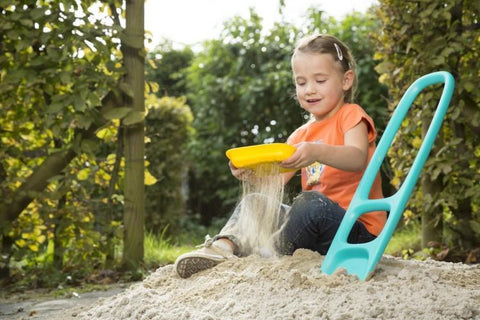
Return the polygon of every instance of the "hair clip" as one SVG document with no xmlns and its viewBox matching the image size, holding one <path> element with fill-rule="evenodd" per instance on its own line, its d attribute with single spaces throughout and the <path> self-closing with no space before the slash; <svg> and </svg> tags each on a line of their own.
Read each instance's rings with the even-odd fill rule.
<svg viewBox="0 0 480 320">
<path fill-rule="evenodd" d="M 342 52 L 340 48 L 337 44 L 338 43 L 334 43 L 334 45 L 336 49 L 339 61 L 342 61 L 343 60 L 343 56 Z"/>
</svg>

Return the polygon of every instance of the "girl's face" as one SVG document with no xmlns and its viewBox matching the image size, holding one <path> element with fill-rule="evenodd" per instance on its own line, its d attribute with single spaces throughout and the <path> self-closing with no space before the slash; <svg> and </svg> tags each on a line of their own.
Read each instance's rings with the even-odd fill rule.
<svg viewBox="0 0 480 320">
<path fill-rule="evenodd" d="M 307 53 L 303 52 L 296 52 L 292 60 L 292 66 L 293 74 L 296 86 L 296 94 L 302 108 L 314 115 L 315 119 L 318 121 L 327 119 L 336 113 L 344 103 L 344 93 L 352 86 L 353 82 L 354 74 L 352 70 L 343 73 L 339 64 L 330 54 Z"/>
</svg>

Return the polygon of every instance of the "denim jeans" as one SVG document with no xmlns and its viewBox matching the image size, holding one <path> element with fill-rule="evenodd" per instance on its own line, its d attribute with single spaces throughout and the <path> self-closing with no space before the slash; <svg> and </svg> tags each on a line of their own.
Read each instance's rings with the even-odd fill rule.
<svg viewBox="0 0 480 320">
<path fill-rule="evenodd" d="M 277 253 L 284 255 L 291 255 L 297 249 L 302 248 L 316 251 L 323 255 L 326 254 L 339 227 L 345 213 L 344 209 L 321 193 L 314 191 L 306 191 L 299 194 L 295 199 L 291 207 L 283 204 L 279 204 L 280 218 L 277 223 L 279 231 L 276 237 L 275 245 Z M 245 256 L 252 253 L 252 249 L 242 243 L 242 231 L 238 223 L 241 206 L 249 199 L 245 198 L 235 209 L 232 215 L 220 232 L 214 239 L 227 238 L 231 240 L 235 245 L 236 249 L 234 254 L 241 256 Z M 369 233 L 364 225 L 360 221 L 356 221 L 351 230 L 348 240 L 349 243 L 364 243 L 375 239 L 375 236 Z"/>
<path fill-rule="evenodd" d="M 344 209 L 321 193 L 314 191 L 308 191 L 300 194 L 295 200 L 289 212 L 288 219 L 280 233 L 279 240 L 279 244 L 277 249 L 280 254 L 292 254 L 296 249 L 301 248 L 309 249 L 318 252 L 323 255 L 326 254 L 339 227 L 345 213 Z M 375 236 L 369 233 L 363 223 L 357 220 L 354 224 L 348 238 L 348 243 L 364 243 L 375 239 Z"/>
</svg>

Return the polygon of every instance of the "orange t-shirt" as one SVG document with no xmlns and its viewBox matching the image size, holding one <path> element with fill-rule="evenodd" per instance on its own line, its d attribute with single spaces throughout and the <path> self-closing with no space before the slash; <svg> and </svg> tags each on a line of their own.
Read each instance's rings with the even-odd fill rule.
<svg viewBox="0 0 480 320">
<path fill-rule="evenodd" d="M 345 133 L 363 121 L 367 124 L 369 145 L 368 154 L 368 163 L 370 160 L 376 147 L 375 140 L 377 135 L 372 118 L 358 105 L 354 104 L 344 104 L 335 115 L 323 121 L 318 121 L 312 120 L 294 131 L 288 139 L 288 144 L 294 144 L 307 141 L 327 144 L 332 145 L 344 145 L 344 137 Z M 315 163 L 301 170 L 302 182 L 302 186 L 303 190 L 314 190 L 320 192 L 337 203 L 346 210 L 356 190 L 364 171 L 358 172 L 351 172 L 341 170 L 316 162 Z M 386 213 L 383 211 L 374 211 L 362 215 L 358 218 L 365 226 L 370 233 L 377 236 L 381 231 L 386 221 Z M 374 199 L 383 198 L 381 186 L 381 176 L 378 173 L 370 192 L 369 198 Z"/>
</svg>

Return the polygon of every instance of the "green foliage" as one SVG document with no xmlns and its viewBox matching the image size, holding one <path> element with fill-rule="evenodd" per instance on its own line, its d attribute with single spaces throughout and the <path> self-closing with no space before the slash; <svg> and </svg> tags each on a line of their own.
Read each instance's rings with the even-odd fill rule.
<svg viewBox="0 0 480 320">
<path fill-rule="evenodd" d="M 187 79 L 188 97 L 195 115 L 194 126 L 197 132 L 197 137 L 190 146 L 192 165 L 190 180 L 190 208 L 193 214 L 201 214 L 204 222 L 208 222 L 212 217 L 225 215 L 235 203 L 239 194 L 238 183 L 231 177 L 224 152 L 229 148 L 246 145 L 277 141 L 285 141 L 292 129 L 304 121 L 300 109 L 293 98 L 294 89 L 290 71 L 290 56 L 295 41 L 294 36 L 297 32 L 294 27 L 286 24 L 277 24 L 271 32 L 262 31 L 262 19 L 252 11 L 249 19 L 236 17 L 226 23 L 220 40 L 211 40 L 205 44 L 205 49 L 197 55 L 188 71 Z"/>
<path fill-rule="evenodd" d="M 189 140 L 193 135 L 193 129 L 191 125 L 193 118 L 190 108 L 185 103 L 185 98 L 164 97 L 160 99 L 153 95 L 149 95 L 146 102 L 148 111 L 146 122 L 146 133 L 149 139 L 146 152 L 149 165 L 149 170 L 158 181 L 154 184 L 147 187 L 146 192 L 147 201 L 146 206 L 146 228 L 151 231 L 159 232 L 168 226 L 168 232 L 177 233 L 180 219 L 185 213 L 184 184 L 187 176 L 188 164 L 186 160 L 186 146 Z"/>
<path fill-rule="evenodd" d="M 21 195 L 20 187 L 25 185 L 40 166 L 53 156 L 73 150 L 77 157 L 46 182 L 41 191 L 27 191 L 29 197 L 36 199 L 8 225 L 2 223 L 0 237 L 2 251 L 0 257 L 0 277 L 9 275 L 3 271 L 14 265 L 19 274 L 31 272 L 40 265 L 57 268 L 63 272 L 79 269 L 86 273 L 105 265 L 113 266 L 115 253 L 113 249 L 121 242 L 123 234 L 121 221 L 124 202 L 124 168 L 121 119 L 124 126 L 130 126 L 144 120 L 145 112 L 134 112 L 123 106 L 121 96 L 131 97 L 132 89 L 123 80 L 122 55 L 119 50 L 120 41 L 131 46 L 138 47 L 138 43 L 134 43 L 124 35 L 119 19 L 122 15 L 122 2 L 111 1 L 107 4 L 94 1 L 26 1 L 0 1 L 1 20 L 0 25 L 0 137 L 2 144 L 0 151 L 0 215 L 3 222 L 10 204 Z M 145 184 L 152 185 L 157 179 L 147 170 L 145 174 Z M 170 177 L 177 171 L 162 168 L 162 172 Z M 163 201 L 171 206 L 172 194 L 167 200 L 161 191 Z M 150 83 L 149 90 L 158 89 L 155 83 Z M 174 190 L 178 195 L 177 177 Z M 39 172 L 45 177 L 50 172 Z M 166 178 L 168 184 L 174 179 Z M 113 99 L 115 103 L 104 103 Z M 92 127 L 99 128 L 95 133 Z"/>
<path fill-rule="evenodd" d="M 68 150 L 74 150 L 80 156 L 60 173 L 47 181 L 43 191 L 27 191 L 29 197 L 36 199 L 8 226 L 2 225 L 1 239 L 3 244 L 0 268 L 5 268 L 5 261 L 15 263 L 28 270 L 38 263 L 54 264 L 61 268 L 74 268 L 85 264 L 85 260 L 89 260 L 92 267 L 102 263 L 105 255 L 102 244 L 110 233 L 102 233 L 107 229 L 114 229 L 115 222 L 108 222 L 106 226 L 99 223 L 104 217 L 103 213 L 113 193 L 108 191 L 113 163 L 107 164 L 105 160 L 112 151 L 111 142 L 117 136 L 103 136 L 98 141 L 95 136 L 77 133 L 87 131 L 93 124 L 104 123 L 98 110 L 108 92 L 121 92 L 115 88 L 122 74 L 118 45 L 121 26 L 112 22 L 117 14 L 122 14 L 120 9 L 112 14 L 111 9 L 116 5 L 121 9 L 121 4 L 111 0 L 109 5 L 101 4 L 99 10 L 108 17 L 93 14 L 92 5 L 97 5 L 95 1 L 0 1 L 1 20 L 0 25 L 0 137 L 2 145 L 0 152 L 0 188 L 2 220 L 6 214 L 3 210 L 20 197 L 19 187 L 25 184 L 37 168 L 50 157 Z M 8 246 L 8 238 L 14 239 L 12 248 Z M 109 129 L 107 125 L 101 132 L 105 135 Z M 114 200 L 110 204 L 113 208 L 118 202 Z M 41 172 L 45 176 L 49 176 L 50 172 Z M 47 254 L 49 246 L 53 251 Z"/>
<path fill-rule="evenodd" d="M 155 87 L 154 91 L 158 91 L 157 95 L 162 96 L 182 96 L 186 94 L 185 73 L 182 71 L 189 66 L 194 56 L 193 51 L 188 47 L 178 50 L 174 49 L 169 41 L 165 41 L 164 43 L 158 46 L 151 52 L 147 56 L 146 73 L 146 79 L 149 85 Z"/>
<path fill-rule="evenodd" d="M 95 108 L 99 106 L 102 98 L 113 86 L 118 69 L 111 59 L 111 55 L 117 54 L 114 37 L 100 37 L 98 20 L 89 20 L 93 15 L 78 16 L 75 10 L 86 12 L 93 1 L 83 1 L 80 8 L 77 1 L 52 2 L 38 7 L 8 0 L 9 4 L 1 4 L 3 18 L 0 25 L 2 40 L 0 64 L 2 68 L 0 86 L 2 118 L 9 123 L 19 122 L 33 124 L 29 131 L 42 132 L 46 141 L 42 146 L 50 145 L 50 149 L 54 148 L 52 141 L 55 137 L 64 136 L 66 145 L 74 143 L 66 133 L 70 132 L 75 128 L 87 128 L 95 119 Z M 17 131 L 8 130 L 14 140 L 22 146 L 28 143 L 28 139 L 16 136 Z M 114 35 L 118 30 L 113 27 L 102 26 L 104 32 Z M 15 146 L 10 146 L 6 153 L 15 153 Z"/>
<path fill-rule="evenodd" d="M 192 173 L 190 177 L 190 208 L 194 214 L 201 214 L 205 222 L 212 217 L 225 215 L 235 203 L 239 195 L 238 182 L 231 176 L 224 153 L 228 149 L 234 147 L 271 142 L 285 142 L 288 136 L 308 118 L 295 99 L 295 90 L 292 79 L 290 61 L 291 55 L 297 39 L 306 33 L 323 32 L 330 32 L 338 36 L 352 47 L 353 53 L 357 55 L 360 80 L 358 100 L 375 118 L 380 128 L 384 127 L 384 120 L 388 110 L 384 105 L 385 88 L 379 85 L 374 68 L 374 49 L 370 35 L 378 26 L 373 17 L 356 14 L 350 15 L 342 22 L 324 18 L 321 12 L 311 9 L 306 25 L 300 30 L 288 23 L 278 23 L 269 31 L 262 30 L 262 19 L 252 10 L 249 20 L 237 17 L 225 23 L 221 39 L 207 42 L 204 50 L 197 55 L 187 73 L 187 86 L 192 107 L 195 116 L 194 125 L 198 133 L 190 148 L 192 159 Z M 298 183 L 291 189 L 292 195 L 299 192 L 299 179 L 291 182 Z"/>
<path fill-rule="evenodd" d="M 388 86 L 391 99 L 389 106 L 392 110 L 408 86 L 417 78 L 432 71 L 443 70 L 451 72 L 456 80 L 455 94 L 441 132 L 436 142 L 436 146 L 426 164 L 419 186 L 410 203 L 411 210 L 417 213 L 438 212 L 439 221 L 443 222 L 445 227 L 444 242 L 459 248 L 468 249 L 480 243 L 480 234 L 475 227 L 480 218 L 478 195 L 480 191 L 479 154 L 478 150 L 480 127 L 480 92 L 474 89 L 480 85 L 479 53 L 478 20 L 480 16 L 480 6 L 478 2 L 461 0 L 408 2 L 397 0 L 382 0 L 377 12 L 382 25 L 377 37 L 378 45 L 378 52 L 376 56 L 380 61 L 377 70 L 381 75 L 381 81 Z M 420 145 L 425 126 L 429 123 L 438 100 L 440 87 L 422 94 L 411 111 L 409 118 L 403 124 L 390 153 L 391 165 L 395 168 L 392 182 L 398 186 L 408 171 L 417 150 Z M 435 185 L 439 192 L 431 193 L 420 185 Z"/>
<path fill-rule="evenodd" d="M 406 259 L 406 254 L 415 252 L 421 250 L 421 242 L 420 227 L 418 223 L 411 223 L 404 226 L 395 232 L 387 246 L 384 253 L 395 256 L 400 256 Z"/>
<path fill-rule="evenodd" d="M 60 181 L 52 182 L 47 188 L 49 192 L 39 201 L 35 201 L 18 217 L 9 233 L 10 238 L 16 239 L 13 248 L 12 263 L 24 261 L 37 261 L 32 265 L 23 265 L 27 270 L 38 263 L 53 264 L 57 254 L 61 260 L 59 267 L 65 270 L 78 268 L 88 259 L 90 268 L 97 267 L 104 264 L 105 254 L 104 248 L 109 236 L 120 233 L 120 219 L 118 215 L 106 221 L 105 214 L 110 208 L 121 209 L 121 202 L 123 196 L 113 194 L 111 199 L 107 199 L 107 194 L 112 170 L 115 160 L 112 154 L 106 161 L 97 161 L 84 155 L 73 161 L 64 177 Z"/>
</svg>

